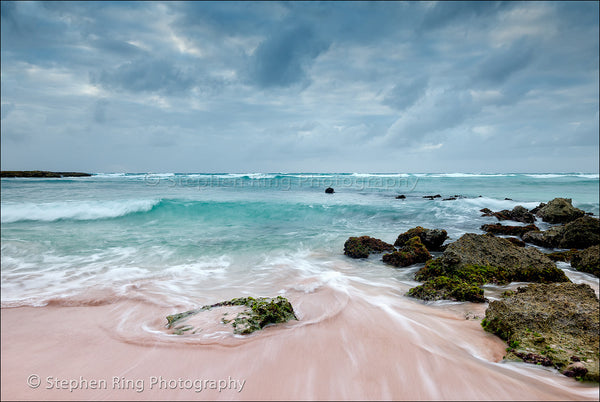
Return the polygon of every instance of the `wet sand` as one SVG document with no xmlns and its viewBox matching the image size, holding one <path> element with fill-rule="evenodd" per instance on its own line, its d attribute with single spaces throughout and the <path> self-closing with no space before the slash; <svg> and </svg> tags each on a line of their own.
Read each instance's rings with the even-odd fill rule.
<svg viewBox="0 0 600 402">
<path fill-rule="evenodd" d="M 203 338 L 169 335 L 164 331 L 165 315 L 178 311 L 138 301 L 119 301 L 111 304 L 71 307 L 61 306 L 2 308 L 1 359 L 2 378 L 1 396 L 3 400 L 187 400 L 195 399 L 274 400 L 338 399 L 447 400 L 597 400 L 598 387 L 579 383 L 552 370 L 521 363 L 501 363 L 506 345 L 500 339 L 483 331 L 478 320 L 466 320 L 463 313 L 468 310 L 476 315 L 484 313 L 485 306 L 467 303 L 448 307 L 430 306 L 399 296 L 394 303 L 376 293 L 354 297 L 329 289 L 321 289 L 309 295 L 300 292 L 288 295 L 301 321 L 270 327 L 244 338 L 222 333 Z M 225 389 L 209 389 L 221 386 Z"/>
</svg>

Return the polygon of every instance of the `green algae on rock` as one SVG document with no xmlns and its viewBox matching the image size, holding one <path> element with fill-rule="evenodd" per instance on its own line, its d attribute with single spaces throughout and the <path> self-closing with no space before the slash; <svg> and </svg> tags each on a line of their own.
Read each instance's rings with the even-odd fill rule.
<svg viewBox="0 0 600 402">
<path fill-rule="evenodd" d="M 556 284 L 533 284 L 518 288 L 516 292 L 508 292 L 502 300 L 491 302 L 481 323 L 484 329 L 497 335 L 508 343 L 506 359 L 518 359 L 531 363 L 555 367 L 568 376 L 578 377 L 585 380 L 598 381 L 599 369 L 599 301 L 594 291 L 588 284 L 558 283 Z"/>
<path fill-rule="evenodd" d="M 249 334 L 271 324 L 283 323 L 292 320 L 298 320 L 291 304 L 287 299 L 281 296 L 273 298 L 255 298 L 251 297 L 237 298 L 227 301 L 220 302 L 212 305 L 205 305 L 200 308 L 172 315 L 166 316 L 168 329 L 174 328 L 172 333 L 180 335 L 195 328 L 186 324 L 173 327 L 187 318 L 200 312 L 212 309 L 216 307 L 237 306 L 243 306 L 247 307 L 234 318 L 230 320 L 222 319 L 222 323 L 231 323 L 235 334 Z"/>
<path fill-rule="evenodd" d="M 572 221 L 564 225 L 553 227 L 545 231 L 533 231 L 527 232 L 522 235 L 522 239 L 526 242 L 548 248 L 568 248 L 583 249 L 600 243 L 600 221 L 596 218 L 588 216 L 583 216 Z"/>
<path fill-rule="evenodd" d="M 480 235 L 467 233 L 458 240 L 448 245 L 442 256 L 428 261 L 415 275 L 415 279 L 425 283 L 409 290 L 408 295 L 417 298 L 428 300 L 448 299 L 462 301 L 484 302 L 482 285 L 487 283 L 506 284 L 514 281 L 537 282 L 570 282 L 565 274 L 546 256 L 536 248 L 522 248 L 503 238 L 499 238 L 492 235 Z M 442 277 L 447 279 L 435 279 Z"/>
<path fill-rule="evenodd" d="M 429 229 L 419 226 L 410 229 L 406 232 L 400 234 L 394 244 L 397 247 L 402 247 L 411 239 L 416 236 L 419 238 L 428 251 L 442 251 L 442 245 L 447 238 L 448 238 L 447 231 L 442 229 Z"/>
<path fill-rule="evenodd" d="M 545 222 L 552 223 L 567 223 L 585 215 L 584 211 L 572 206 L 572 199 L 560 198 L 555 198 L 546 204 L 538 206 L 535 213 L 539 217 Z"/>
<path fill-rule="evenodd" d="M 401 249 L 392 253 L 383 255 L 382 259 L 384 263 L 398 267 L 404 267 L 418 263 L 422 263 L 432 258 L 426 247 L 423 244 L 418 236 L 415 236 L 407 241 Z"/>
<path fill-rule="evenodd" d="M 394 246 L 383 241 L 369 236 L 361 236 L 359 237 L 351 237 L 344 243 L 344 254 L 352 258 L 368 258 L 369 254 L 395 250 Z"/>
</svg>

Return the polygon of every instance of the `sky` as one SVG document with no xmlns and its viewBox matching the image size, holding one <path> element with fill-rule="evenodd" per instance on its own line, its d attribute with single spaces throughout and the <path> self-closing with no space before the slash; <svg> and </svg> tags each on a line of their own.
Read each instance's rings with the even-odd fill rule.
<svg viewBox="0 0 600 402">
<path fill-rule="evenodd" d="M 38 170 L 104 172 L 472 172 L 599 172 L 599 2 L 94 2 L 1 2 L 1 170 Z"/>
</svg>

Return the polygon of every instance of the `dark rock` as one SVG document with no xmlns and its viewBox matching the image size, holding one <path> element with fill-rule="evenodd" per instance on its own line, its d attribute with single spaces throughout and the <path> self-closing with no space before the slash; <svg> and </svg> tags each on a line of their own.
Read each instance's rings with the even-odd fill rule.
<svg viewBox="0 0 600 402">
<path fill-rule="evenodd" d="M 499 220 L 511 220 L 519 222 L 528 223 L 534 223 L 535 219 L 534 215 L 530 213 L 527 209 L 517 204 L 512 210 L 504 210 L 497 212 L 493 212 L 491 215 L 495 217 Z"/>
<path fill-rule="evenodd" d="M 510 198 L 506 198 L 503 200 L 513 200 Z"/>
<path fill-rule="evenodd" d="M 545 231 L 534 231 L 528 232 L 522 235 L 522 239 L 526 242 L 548 248 L 569 248 L 583 249 L 600 243 L 600 221 L 594 217 L 584 216 L 564 225 L 553 227 Z"/>
<path fill-rule="evenodd" d="M 449 244 L 441 257 L 428 261 L 415 275 L 415 279 L 426 283 L 409 290 L 409 296 L 421 298 L 425 296 L 429 300 L 443 299 L 449 297 L 455 300 L 482 301 L 483 290 L 479 287 L 487 283 L 505 284 L 514 281 L 537 282 L 570 282 L 563 271 L 557 268 L 551 260 L 538 250 L 534 248 L 524 248 L 516 246 L 509 240 L 488 235 L 479 235 L 468 233 L 455 242 Z M 480 288 L 480 293 L 474 292 L 472 286 Z M 428 283 L 433 280 L 441 277 L 447 278 Z M 460 299 L 463 295 L 466 299 Z"/>
<path fill-rule="evenodd" d="M 507 237 L 506 240 L 507 240 L 514 244 L 515 246 L 520 247 L 525 247 L 526 245 L 527 244 L 523 241 L 515 237 Z"/>
<path fill-rule="evenodd" d="M 571 259 L 571 266 L 577 270 L 590 273 L 600 278 L 600 245 L 595 245 L 574 254 Z"/>
<path fill-rule="evenodd" d="M 231 323 L 235 334 L 248 334 L 261 329 L 268 325 L 272 324 L 283 323 L 292 320 L 298 320 L 291 304 L 287 299 L 281 296 L 273 298 L 255 298 L 251 297 L 237 298 L 227 301 L 201 307 L 201 308 L 167 316 L 167 329 L 173 329 L 174 334 L 181 335 L 187 332 L 194 333 L 202 328 L 196 329 L 190 325 L 175 325 L 180 324 L 190 317 L 204 311 L 210 310 L 217 307 L 244 306 L 248 308 L 241 312 L 232 320 L 227 320 L 223 316 L 222 323 Z"/>
<path fill-rule="evenodd" d="M 520 226 L 505 226 L 499 223 L 497 224 L 485 224 L 481 226 L 481 229 L 489 233 L 509 235 L 520 236 L 527 232 L 532 231 L 539 230 L 539 228 L 534 225 Z"/>
<path fill-rule="evenodd" d="M 334 193 L 334 189 L 330 187 L 329 186 L 326 190 L 325 188 L 325 193 L 329 194 L 333 194 Z"/>
<path fill-rule="evenodd" d="M 454 197 L 448 197 L 450 198 L 445 198 L 441 200 L 443 201 L 451 200 L 455 200 L 458 198 Z"/>
<path fill-rule="evenodd" d="M 532 284 L 526 287 L 521 287 L 507 295 L 504 299 L 491 302 L 486 312 L 486 317 L 482 322 L 483 328 L 507 341 L 509 348 L 507 358 L 517 358 L 527 362 L 551 365 L 586 380 L 598 381 L 599 315 L 598 317 L 599 304 L 597 296 L 591 287 L 585 284 L 561 283 L 557 284 Z M 571 358 L 576 352 L 580 362 L 572 363 Z"/>
<path fill-rule="evenodd" d="M 423 196 L 422 198 L 426 198 L 432 200 L 436 198 L 441 198 L 441 195 L 440 194 L 436 194 L 436 195 Z"/>
<path fill-rule="evenodd" d="M 430 251 L 442 251 L 442 245 L 447 238 L 448 238 L 447 231 L 442 229 L 428 229 L 418 226 L 399 235 L 394 244 L 397 247 L 403 247 L 408 240 L 415 236 L 418 236 L 425 247 Z"/>
<path fill-rule="evenodd" d="M 384 263 L 398 267 L 403 267 L 416 264 L 417 263 L 422 263 L 432 258 L 426 247 L 423 244 L 418 236 L 414 236 L 406 242 L 399 251 L 395 251 L 392 253 L 383 255 L 383 261 Z"/>
<path fill-rule="evenodd" d="M 545 254 L 553 261 L 559 261 L 568 262 L 571 260 L 572 256 L 578 252 L 578 250 L 574 249 L 570 249 L 572 250 L 556 252 L 549 253 Z"/>
<path fill-rule="evenodd" d="M 25 178 L 50 178 L 73 177 L 87 177 L 92 176 L 92 174 L 79 172 L 61 172 L 39 171 L 0 171 L 0 177 Z"/>
<path fill-rule="evenodd" d="M 567 223 L 585 215 L 584 211 L 572 206 L 572 200 L 563 198 L 555 198 L 538 210 L 535 214 L 545 222 L 552 223 Z"/>
<path fill-rule="evenodd" d="M 529 212 L 535 215 L 536 215 L 538 211 L 546 205 L 545 203 L 540 203 L 539 205 L 531 210 Z"/>
<path fill-rule="evenodd" d="M 407 197 L 404 195 L 399 195 L 394 198 L 398 199 L 404 199 Z"/>
<path fill-rule="evenodd" d="M 391 251 L 395 250 L 394 246 L 378 239 L 367 236 L 363 236 L 359 237 L 351 237 L 344 243 L 344 254 L 352 258 L 368 258 L 370 253 L 380 253 L 386 251 Z"/>
<path fill-rule="evenodd" d="M 484 208 L 479 211 L 484 213 L 480 216 L 493 216 L 493 211 L 492 211 L 488 208 Z"/>
<path fill-rule="evenodd" d="M 577 361 L 577 362 L 569 364 L 566 369 L 562 371 L 562 374 L 568 377 L 577 378 L 585 378 L 588 372 L 588 370 L 584 365 L 584 364 L 579 361 Z"/>
</svg>

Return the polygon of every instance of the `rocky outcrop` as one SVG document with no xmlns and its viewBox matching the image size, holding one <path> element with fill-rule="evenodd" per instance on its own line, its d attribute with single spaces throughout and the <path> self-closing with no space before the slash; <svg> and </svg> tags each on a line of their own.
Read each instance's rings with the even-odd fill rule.
<svg viewBox="0 0 600 402">
<path fill-rule="evenodd" d="M 0 177 L 13 178 L 50 178 L 73 177 L 88 177 L 93 175 L 88 173 L 76 172 L 61 172 L 39 171 L 0 171 Z"/>
<path fill-rule="evenodd" d="M 542 206 L 538 206 L 538 209 L 535 214 L 545 222 L 552 223 L 565 223 L 570 222 L 585 215 L 584 211 L 572 206 L 572 199 L 560 198 L 556 198 Z"/>
<path fill-rule="evenodd" d="M 427 300 L 435 300 L 449 297 L 456 300 L 483 301 L 483 290 L 479 287 L 487 283 L 505 284 L 513 281 L 536 282 L 570 282 L 565 274 L 546 256 L 535 248 L 523 248 L 515 245 L 507 239 L 495 237 L 491 235 L 480 235 L 467 233 L 454 243 L 449 244 L 441 257 L 429 261 L 415 275 L 415 279 L 426 283 L 409 290 L 409 295 Z"/>
<path fill-rule="evenodd" d="M 329 194 L 333 194 L 334 193 L 334 189 L 330 187 L 329 187 L 325 189 L 325 193 Z"/>
<path fill-rule="evenodd" d="M 223 307 L 242 306 L 246 307 L 243 311 L 238 313 L 236 317 L 230 320 L 226 319 L 223 315 L 222 323 L 227 324 L 231 323 L 234 333 L 239 334 L 249 334 L 271 324 L 283 323 L 292 320 L 298 320 L 291 304 L 287 299 L 281 296 L 273 298 L 255 298 L 251 297 L 237 298 L 227 301 L 220 302 L 212 305 L 207 305 L 197 309 L 167 316 L 167 329 L 171 329 L 174 334 L 181 335 L 188 333 L 192 334 L 203 328 L 195 328 L 190 325 L 183 325 L 186 319 L 203 311 L 211 310 L 216 307 Z"/>
<path fill-rule="evenodd" d="M 384 263 L 398 267 L 403 267 L 416 264 L 417 263 L 422 263 L 432 258 L 432 257 L 418 236 L 414 236 L 406 242 L 404 244 L 400 250 L 392 253 L 383 255 L 382 259 Z"/>
<path fill-rule="evenodd" d="M 394 198 L 398 199 L 404 199 L 407 197 L 404 195 L 399 195 Z"/>
<path fill-rule="evenodd" d="M 571 266 L 577 270 L 590 273 L 600 278 L 600 245 L 596 245 L 583 250 L 578 252 L 571 256 Z"/>
<path fill-rule="evenodd" d="M 362 236 L 360 237 L 351 237 L 344 243 L 344 254 L 352 258 L 368 258 L 369 254 L 374 253 L 379 253 L 387 251 L 393 251 L 395 250 L 394 246 L 378 239 L 367 236 Z"/>
<path fill-rule="evenodd" d="M 544 231 L 533 231 L 523 234 L 522 239 L 526 242 L 540 246 L 550 248 L 569 248 L 583 249 L 600 243 L 600 220 L 589 216 L 584 216 L 564 225 L 554 227 Z"/>
<path fill-rule="evenodd" d="M 593 290 L 586 284 L 562 283 L 558 284 L 534 284 L 518 288 L 516 292 L 509 292 L 504 299 L 491 302 L 486 312 L 485 318 L 482 322 L 483 329 L 496 334 L 507 342 L 509 347 L 506 358 L 518 359 L 527 362 L 557 367 L 564 375 L 579 377 L 586 380 L 598 381 L 599 315 L 599 302 Z"/>
<path fill-rule="evenodd" d="M 446 230 L 438 229 L 428 229 L 418 226 L 410 229 L 406 232 L 400 234 L 394 244 L 397 247 L 403 247 L 407 241 L 416 236 L 420 239 L 424 246 L 430 251 L 442 251 L 442 245 L 448 237 Z"/>
<path fill-rule="evenodd" d="M 516 236 L 520 236 L 527 232 L 532 231 L 538 231 L 539 229 L 538 227 L 532 224 L 525 226 L 506 226 L 499 223 L 497 224 L 485 224 L 481 226 L 481 229 L 488 233 L 508 235 Z"/>
<path fill-rule="evenodd" d="M 487 208 L 480 210 L 484 214 L 481 216 L 493 216 L 500 220 L 511 220 L 519 222 L 528 223 L 533 223 L 536 217 L 525 208 L 517 204 L 512 210 L 504 210 L 497 212 L 493 212 Z"/>
</svg>

